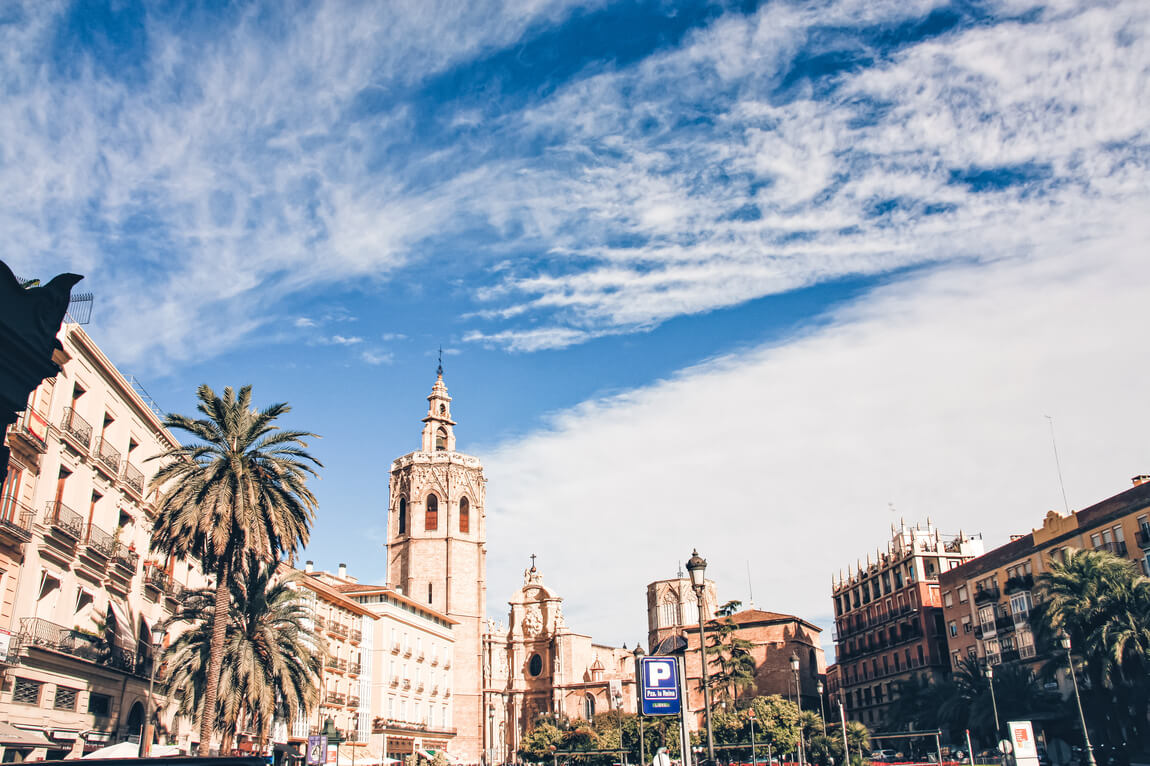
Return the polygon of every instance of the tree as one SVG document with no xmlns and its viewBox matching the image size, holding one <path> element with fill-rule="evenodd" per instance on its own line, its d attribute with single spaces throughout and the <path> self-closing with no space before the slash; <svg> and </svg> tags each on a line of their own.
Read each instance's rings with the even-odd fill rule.
<svg viewBox="0 0 1150 766">
<path fill-rule="evenodd" d="M 214 726 L 230 739 L 242 722 L 256 731 L 262 746 L 276 718 L 291 721 L 308 713 L 318 704 L 323 640 L 309 625 L 310 611 L 293 586 L 298 580 L 298 574 L 274 582 L 275 567 L 250 556 L 244 569 L 250 574 L 246 580 L 233 582 L 230 591 L 230 607 L 225 626 L 225 660 L 219 680 L 219 702 Z M 165 652 L 165 660 L 173 670 L 170 677 L 171 687 L 185 690 L 179 702 L 179 712 L 187 716 L 202 708 L 207 686 L 205 668 L 209 666 L 215 623 L 215 592 L 210 589 L 188 591 L 179 611 L 169 621 L 188 626 Z"/>
<path fill-rule="evenodd" d="M 150 547 L 153 552 L 198 560 L 204 572 L 214 576 L 214 632 L 199 716 L 201 753 L 206 755 L 210 749 L 221 668 L 223 664 L 230 591 L 236 571 L 248 554 L 269 563 L 307 543 L 316 501 L 305 482 L 321 463 L 305 451 L 311 432 L 279 430 L 274 421 L 291 410 L 287 403 L 276 403 L 259 412 L 251 407 L 251 386 L 245 386 L 237 393 L 228 386 L 220 397 L 206 384 L 197 389 L 199 420 L 176 414 L 166 416 L 165 427 L 190 433 L 195 441 L 168 450 L 154 459 L 166 460 L 150 483 L 161 490 Z"/>
<path fill-rule="evenodd" d="M 756 666 L 752 653 L 753 643 L 736 635 L 738 626 L 731 617 L 726 617 L 718 622 L 708 636 L 710 643 L 706 648 L 705 653 L 713 658 L 709 663 L 717 666 L 716 670 L 712 671 L 709 679 L 712 687 L 717 688 L 719 697 L 733 702 L 737 698 L 739 690 L 754 685 Z M 740 603 L 732 601 L 727 606 Z"/>
<path fill-rule="evenodd" d="M 1042 601 L 1033 618 L 1040 641 L 1053 650 L 1053 659 L 1045 670 L 1048 675 L 1065 666 L 1066 659 L 1057 637 L 1063 632 L 1070 637 L 1073 653 L 1083 660 L 1084 696 L 1092 698 L 1086 708 L 1093 714 L 1095 727 L 1105 731 L 1107 740 L 1121 741 L 1128 739 L 1143 745 L 1147 743 L 1147 714 L 1150 707 L 1150 589 L 1150 580 L 1140 574 L 1134 563 L 1105 551 L 1068 551 L 1063 560 L 1053 562 L 1048 570 L 1037 577 L 1037 589 Z"/>
<path fill-rule="evenodd" d="M 521 741 L 519 749 L 520 757 L 532 760 L 539 761 L 550 757 L 552 746 L 558 747 L 562 741 L 563 737 L 559 729 L 550 723 L 539 723 L 526 734 Z"/>
<path fill-rule="evenodd" d="M 742 601 L 736 600 L 731 600 L 716 609 L 716 617 L 729 617 L 735 614 L 741 606 Z"/>
</svg>

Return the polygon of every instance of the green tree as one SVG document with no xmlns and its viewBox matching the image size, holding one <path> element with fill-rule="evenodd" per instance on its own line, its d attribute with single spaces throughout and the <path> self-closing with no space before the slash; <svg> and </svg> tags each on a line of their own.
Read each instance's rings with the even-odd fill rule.
<svg viewBox="0 0 1150 766">
<path fill-rule="evenodd" d="M 1048 675 L 1065 666 L 1066 657 L 1056 638 L 1063 632 L 1070 637 L 1074 655 L 1082 661 L 1083 695 L 1088 698 L 1087 710 L 1093 715 L 1094 727 L 1106 733 L 1104 738 L 1116 741 L 1129 740 L 1143 747 L 1147 744 L 1147 714 L 1150 707 L 1150 605 L 1150 580 L 1140 574 L 1133 562 L 1104 551 L 1068 551 L 1063 561 L 1053 561 L 1049 569 L 1037 577 L 1037 589 L 1042 601 L 1032 620 L 1041 643 L 1053 650 L 1052 659 L 1045 671 Z"/>
<path fill-rule="evenodd" d="M 536 761 L 541 761 L 545 759 L 550 759 L 553 746 L 558 748 L 563 741 L 563 734 L 554 724 L 541 722 L 532 728 L 523 738 L 520 743 L 519 754 L 521 758 Z"/>
<path fill-rule="evenodd" d="M 756 666 L 752 653 L 753 643 L 737 635 L 738 626 L 732 618 L 726 617 L 714 623 L 708 635 L 709 643 L 705 651 L 709 658 L 709 664 L 714 666 L 709 678 L 712 688 L 716 689 L 719 698 L 732 702 L 737 698 L 740 690 L 754 685 Z M 739 602 L 728 602 L 728 605 Z"/>
<path fill-rule="evenodd" d="M 248 579 L 233 582 L 230 591 L 230 608 L 225 627 L 225 659 L 220 677 L 217 715 L 213 725 L 230 740 L 241 723 L 256 731 L 262 746 L 276 718 L 292 721 L 311 712 L 318 703 L 321 660 L 324 650 L 322 639 L 309 625 L 310 611 L 293 586 L 299 575 L 273 581 L 275 566 L 261 563 L 252 556 L 247 563 Z M 179 712 L 187 716 L 201 709 L 207 686 L 207 673 L 215 624 L 215 593 L 212 589 L 190 590 L 170 622 L 187 626 L 165 653 L 165 659 L 171 668 L 170 685 L 185 692 L 179 701 Z"/>
<path fill-rule="evenodd" d="M 718 617 L 729 617 L 735 614 L 741 606 L 742 602 L 738 600 L 730 600 L 717 608 L 715 615 Z"/>
<path fill-rule="evenodd" d="M 198 560 L 204 571 L 214 576 L 214 631 L 199 717 L 201 754 L 209 753 L 224 654 L 230 594 L 236 572 L 248 553 L 270 564 L 286 553 L 291 554 L 307 542 L 316 502 L 305 481 L 322 464 L 305 451 L 310 432 L 280 430 L 274 421 L 291 410 L 286 403 L 276 403 L 259 412 L 251 407 L 251 386 L 245 386 L 237 393 L 228 386 L 221 397 L 205 384 L 197 389 L 199 420 L 175 413 L 164 418 L 166 428 L 187 432 L 195 441 L 171 449 L 154 458 L 165 461 L 150 484 L 161 490 L 150 546 L 153 552 Z"/>
</svg>

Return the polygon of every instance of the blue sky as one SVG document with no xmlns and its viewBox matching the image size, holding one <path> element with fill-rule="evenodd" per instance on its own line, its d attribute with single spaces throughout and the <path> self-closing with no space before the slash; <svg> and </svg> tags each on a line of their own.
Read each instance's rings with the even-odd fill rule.
<svg viewBox="0 0 1150 766">
<path fill-rule="evenodd" d="M 738 598 L 828 624 L 830 575 L 884 543 L 896 515 L 983 534 L 993 546 L 1062 505 L 1045 414 L 1055 418 L 1070 504 L 1079 508 L 1122 489 L 1130 475 L 1148 470 L 1144 314 L 1150 132 L 1150 8 L 1131 1 L 620 3 L 520 2 L 8 3 L 0 14 L 0 223 L 7 235 L 4 258 L 22 275 L 78 271 L 97 298 L 89 331 L 124 370 L 137 376 L 165 410 L 191 411 L 195 386 L 254 383 L 257 399 L 292 402 L 291 424 L 321 433 L 320 511 L 308 555 L 329 570 L 342 560 L 362 579 L 381 580 L 387 462 L 415 448 L 440 345 L 457 416 L 459 446 L 488 462 L 489 612 L 499 618 L 531 552 L 566 601 L 569 623 L 609 643 L 632 643 L 644 633 L 643 584 L 670 575 L 695 545 L 710 559 L 723 598 Z"/>
</svg>

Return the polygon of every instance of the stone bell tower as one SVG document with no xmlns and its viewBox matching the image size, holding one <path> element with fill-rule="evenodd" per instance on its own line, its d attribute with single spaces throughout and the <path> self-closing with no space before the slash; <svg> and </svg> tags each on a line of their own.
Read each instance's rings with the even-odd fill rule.
<svg viewBox="0 0 1150 766">
<path fill-rule="evenodd" d="M 450 401 L 440 364 L 428 403 L 419 450 L 395 459 L 391 465 L 388 517 L 388 584 L 401 589 L 406 596 L 426 604 L 456 621 L 453 667 L 452 727 L 458 731 L 449 750 L 467 763 L 479 763 L 482 748 L 481 625 L 486 613 L 485 534 L 485 482 L 482 463 L 478 458 L 457 452 Z"/>
</svg>

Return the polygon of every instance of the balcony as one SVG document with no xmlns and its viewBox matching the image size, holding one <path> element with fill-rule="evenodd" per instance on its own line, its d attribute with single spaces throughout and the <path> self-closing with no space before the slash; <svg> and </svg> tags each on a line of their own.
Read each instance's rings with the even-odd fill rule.
<svg viewBox="0 0 1150 766">
<path fill-rule="evenodd" d="M 116 543 L 112 535 L 104 530 L 92 524 L 89 524 L 86 540 L 86 545 L 88 553 L 93 553 L 104 559 L 110 559 L 115 551 Z"/>
<path fill-rule="evenodd" d="M 439 692 L 439 687 L 437 686 L 433 686 L 430 692 L 430 695 L 434 697 L 434 696 L 438 696 Z"/>
<path fill-rule="evenodd" d="M 418 655 L 416 659 L 417 662 L 423 662 L 425 659 L 425 654 L 421 651 Z"/>
<path fill-rule="evenodd" d="M 113 555 L 113 562 L 115 566 L 130 573 L 134 573 L 138 565 L 139 557 L 137 553 L 121 543 L 117 543 L 115 551 Z"/>
<path fill-rule="evenodd" d="M 995 621 L 995 625 L 997 632 L 1011 632 L 1016 629 L 1016 625 L 1012 617 L 998 617 Z"/>
<path fill-rule="evenodd" d="M 450 689 L 445 689 L 443 693 L 444 698 L 450 698 L 452 693 Z"/>
<path fill-rule="evenodd" d="M 419 693 L 423 693 L 425 686 L 423 682 L 419 682 L 416 686 L 416 687 L 415 691 Z"/>
<path fill-rule="evenodd" d="M 172 581 L 168 574 L 157 564 L 153 564 L 145 567 L 146 574 L 144 579 L 145 585 L 161 593 L 168 593 L 172 588 Z"/>
<path fill-rule="evenodd" d="M 119 474 L 121 453 L 110 445 L 103 436 L 96 441 L 93 451 L 94 462 L 97 468 L 111 478 L 116 478 Z"/>
<path fill-rule="evenodd" d="M 16 423 L 11 426 L 10 434 L 20 439 L 36 452 L 43 453 L 47 450 L 47 440 L 49 428 L 47 421 L 33 411 L 25 410 Z"/>
<path fill-rule="evenodd" d="M 139 660 L 133 652 L 128 652 L 106 642 L 97 636 L 64 627 L 40 618 L 21 618 L 20 623 L 20 635 L 23 646 L 44 648 L 103 665 L 133 673 L 145 671 L 146 662 Z"/>
<path fill-rule="evenodd" d="M 345 695 L 336 693 L 328 693 L 325 698 L 325 703 L 331 705 L 336 705 L 343 706 L 345 703 Z"/>
<path fill-rule="evenodd" d="M 35 513 L 33 508 L 17 501 L 11 496 L 6 496 L 0 502 L 0 508 L 3 512 L 0 516 L 0 538 L 16 543 L 28 542 L 31 538 Z"/>
<path fill-rule="evenodd" d="M 433 656 L 432 661 L 431 659 L 430 665 L 431 667 L 435 667 L 439 664 L 439 660 L 438 656 Z"/>
<path fill-rule="evenodd" d="M 348 637 L 351 642 L 356 643 L 361 642 L 362 638 L 362 631 L 359 629 L 351 629 Z"/>
<path fill-rule="evenodd" d="M 391 649 L 391 653 L 396 655 L 400 654 L 401 650 L 401 645 L 398 643 L 394 643 Z"/>
<path fill-rule="evenodd" d="M 84 537 L 85 523 L 82 516 L 58 501 L 48 502 L 45 518 L 45 523 L 55 531 L 60 533 L 77 541 Z"/>
<path fill-rule="evenodd" d="M 390 681 L 389 685 L 393 688 L 397 688 L 398 687 L 400 682 L 398 678 L 392 678 Z"/>
<path fill-rule="evenodd" d="M 410 658 L 413 654 L 413 650 L 409 647 L 405 647 L 403 651 L 403 656 L 406 658 Z"/>
<path fill-rule="evenodd" d="M 1145 550 L 1150 549 L 1150 527 L 1142 526 L 1136 534 L 1137 543 L 1141 549 Z"/>
<path fill-rule="evenodd" d="M 144 492 L 144 474 L 125 460 L 123 467 L 122 480 L 125 486 L 130 490 L 138 497 L 142 497 Z"/>
<path fill-rule="evenodd" d="M 1094 550 L 1103 550 L 1111 553 L 1115 555 L 1123 557 L 1127 555 L 1127 547 L 1125 541 L 1118 541 L 1114 542 L 1104 542 Z"/>
<path fill-rule="evenodd" d="M 452 666 L 450 658 L 444 660 L 444 669 L 450 669 Z"/>
<path fill-rule="evenodd" d="M 346 660 L 335 658 L 331 658 L 326 663 L 326 669 L 343 673 L 347 669 L 347 664 Z"/>
<path fill-rule="evenodd" d="M 358 708 L 360 704 L 359 698 L 355 696 L 349 696 L 347 699 L 347 707 Z"/>
<path fill-rule="evenodd" d="M 975 590 L 973 598 L 976 603 L 996 602 L 1000 597 L 1000 590 L 996 587 L 980 587 Z"/>
<path fill-rule="evenodd" d="M 1032 590 L 1034 583 L 1034 579 L 1032 574 L 1017 575 L 1007 579 L 1004 584 L 1004 592 L 1009 595 L 1013 593 Z"/>
<path fill-rule="evenodd" d="M 316 629 L 321 629 L 325 628 L 327 623 L 325 618 L 317 614 L 313 619 Z"/>
<path fill-rule="evenodd" d="M 402 683 L 402 688 L 405 690 L 410 690 L 411 688 L 411 681 L 408 679 L 404 679 Z"/>
<path fill-rule="evenodd" d="M 331 621 L 327 627 L 327 631 L 332 635 L 346 639 L 348 636 L 348 630 L 347 626 Z"/>
<path fill-rule="evenodd" d="M 349 663 L 347 669 L 347 673 L 354 675 L 360 675 L 362 667 L 360 663 Z"/>
<path fill-rule="evenodd" d="M 91 444 L 92 432 L 92 426 L 76 413 L 73 408 L 69 407 L 64 410 L 60 428 L 63 434 L 82 452 L 87 452 Z"/>
</svg>

